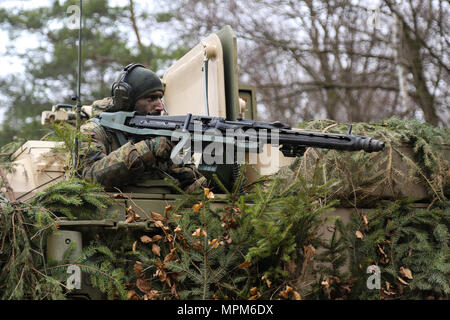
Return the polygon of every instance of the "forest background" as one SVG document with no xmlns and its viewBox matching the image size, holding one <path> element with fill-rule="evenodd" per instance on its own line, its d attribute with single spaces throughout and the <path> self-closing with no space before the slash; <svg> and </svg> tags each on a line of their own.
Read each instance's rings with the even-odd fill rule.
<svg viewBox="0 0 450 320">
<path fill-rule="evenodd" d="M 230 24 L 238 38 L 239 82 L 257 86 L 258 116 L 261 120 L 279 120 L 294 126 L 300 121 L 326 118 L 342 122 L 374 121 L 395 115 L 402 119 L 416 119 L 447 128 L 450 119 L 448 90 L 449 74 L 449 23 L 450 5 L 447 1 L 393 0 L 349 1 L 233 0 L 225 1 L 179 0 L 166 2 L 127 0 L 85 0 L 83 4 L 83 66 L 81 92 L 82 104 L 87 105 L 110 94 L 110 87 L 122 67 L 131 62 L 141 62 L 162 76 L 170 65 L 206 36 Z M 15 140 L 39 139 L 49 130 L 40 124 L 40 113 L 58 103 L 72 103 L 70 98 L 76 90 L 78 30 L 71 28 L 69 6 L 78 5 L 78 1 L 0 1 L 1 48 L 0 97 L 0 146 Z"/>
</svg>

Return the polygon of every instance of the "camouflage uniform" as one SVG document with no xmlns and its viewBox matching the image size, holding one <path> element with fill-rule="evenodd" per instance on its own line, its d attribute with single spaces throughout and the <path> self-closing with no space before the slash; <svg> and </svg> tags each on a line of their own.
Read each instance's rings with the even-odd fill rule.
<svg viewBox="0 0 450 320">
<path fill-rule="evenodd" d="M 90 142 L 82 142 L 80 155 L 81 175 L 85 180 L 100 183 L 107 189 L 123 186 L 135 182 L 144 177 L 160 178 L 169 175 L 183 189 L 190 192 L 199 187 L 205 185 L 206 180 L 193 165 L 175 165 L 170 158 L 170 150 L 167 146 L 173 147 L 172 142 L 165 137 L 155 137 L 149 140 L 135 143 L 129 141 L 121 147 L 115 134 L 106 130 L 105 128 L 91 120 L 81 126 L 81 132 L 87 134 L 91 137 Z M 101 111 L 105 110 L 101 103 L 95 102 L 92 108 Z M 108 101 L 104 99 L 99 102 Z"/>
</svg>

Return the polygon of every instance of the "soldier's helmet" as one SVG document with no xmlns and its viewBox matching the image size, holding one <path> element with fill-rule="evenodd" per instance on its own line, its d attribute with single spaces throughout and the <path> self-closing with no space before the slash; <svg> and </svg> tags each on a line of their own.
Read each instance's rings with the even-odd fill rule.
<svg viewBox="0 0 450 320">
<path fill-rule="evenodd" d="M 113 83 L 111 90 L 111 94 L 114 104 L 114 109 L 118 111 L 132 111 L 135 105 L 136 101 L 150 93 L 157 91 L 162 91 L 164 94 L 164 87 L 159 77 L 152 71 L 144 67 L 142 64 L 133 63 L 128 65 L 124 68 L 119 76 L 117 81 Z"/>
</svg>

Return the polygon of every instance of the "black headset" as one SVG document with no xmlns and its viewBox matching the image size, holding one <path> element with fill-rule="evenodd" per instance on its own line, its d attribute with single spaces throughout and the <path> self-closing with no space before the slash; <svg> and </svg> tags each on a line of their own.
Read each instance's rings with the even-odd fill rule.
<svg viewBox="0 0 450 320">
<path fill-rule="evenodd" d="M 131 110 L 132 107 L 130 103 L 132 97 L 131 96 L 132 87 L 124 81 L 125 77 L 136 67 L 145 67 L 144 65 L 137 63 L 131 63 L 124 67 L 122 72 L 117 81 L 113 83 L 111 90 L 111 96 L 112 96 L 115 109 L 122 110 L 126 111 Z"/>
</svg>

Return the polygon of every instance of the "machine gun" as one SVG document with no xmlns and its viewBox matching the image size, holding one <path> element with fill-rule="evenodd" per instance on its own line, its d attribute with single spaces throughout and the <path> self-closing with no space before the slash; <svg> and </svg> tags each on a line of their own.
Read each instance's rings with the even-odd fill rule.
<svg viewBox="0 0 450 320">
<path fill-rule="evenodd" d="M 199 166 L 199 170 L 207 174 L 216 173 L 224 179 L 234 174 L 233 164 L 244 162 L 245 153 L 260 153 L 264 144 L 271 144 L 279 147 L 284 156 L 289 157 L 302 156 L 307 147 L 354 151 L 363 150 L 367 152 L 374 152 L 381 151 L 384 147 L 384 142 L 367 137 L 351 134 L 351 124 L 346 134 L 337 134 L 294 130 L 289 126 L 278 121 L 274 122 L 265 122 L 243 119 L 231 121 L 221 117 L 204 116 L 188 114 L 179 116 L 160 116 L 138 115 L 134 112 L 103 112 L 93 120 L 115 134 L 122 145 L 130 141 L 136 142 L 156 136 L 164 136 L 172 140 L 180 141 L 172 150 L 171 159 L 176 163 L 189 163 L 193 153 L 202 153 L 202 160 Z"/>
<path fill-rule="evenodd" d="M 154 136 L 162 136 L 180 138 L 186 137 L 195 143 L 199 142 L 203 148 L 210 143 L 233 145 L 235 150 L 243 150 L 247 152 L 261 152 L 263 144 L 268 143 L 279 145 L 284 156 L 290 157 L 301 156 L 306 147 L 321 148 L 351 151 L 363 150 L 367 152 L 374 152 L 381 151 L 384 147 L 384 142 L 367 137 L 351 134 L 351 125 L 347 134 L 337 134 L 294 130 L 289 126 L 278 121 L 274 122 L 264 122 L 244 119 L 233 121 L 220 117 L 194 115 L 190 114 L 179 116 L 152 116 L 138 115 L 133 112 L 117 112 L 113 113 L 103 112 L 95 121 L 117 135 L 122 145 L 130 140 L 136 142 Z M 185 144 L 186 139 L 181 141 Z"/>
</svg>

